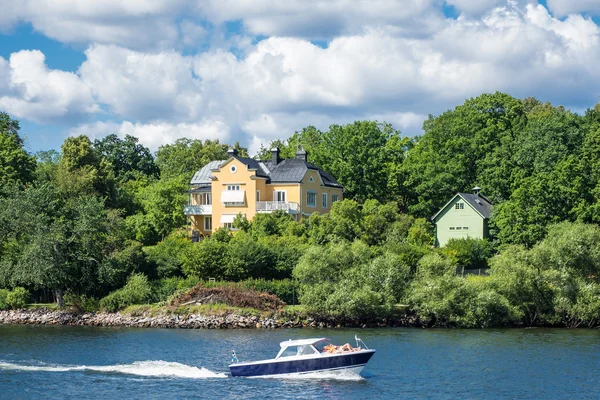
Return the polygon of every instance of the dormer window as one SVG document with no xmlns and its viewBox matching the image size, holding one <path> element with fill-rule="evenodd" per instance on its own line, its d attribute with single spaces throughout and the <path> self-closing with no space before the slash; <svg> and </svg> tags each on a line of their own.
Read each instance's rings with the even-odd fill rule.
<svg viewBox="0 0 600 400">
<path fill-rule="evenodd" d="M 311 177 L 309 177 L 309 181 L 310 183 L 314 183 L 314 179 L 311 175 Z"/>
</svg>

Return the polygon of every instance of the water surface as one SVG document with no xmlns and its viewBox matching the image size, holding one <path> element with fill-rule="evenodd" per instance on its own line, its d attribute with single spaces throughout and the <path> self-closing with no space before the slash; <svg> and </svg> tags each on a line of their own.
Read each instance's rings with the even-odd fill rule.
<svg viewBox="0 0 600 400">
<path fill-rule="evenodd" d="M 371 329 L 355 330 L 338 329 L 250 330 L 180 330 L 45 326 L 0 326 L 0 398 L 38 399 L 43 398 L 146 398 L 292 399 L 296 398 L 335 399 L 474 399 L 501 398 L 528 399 L 551 398 L 600 398 L 600 330 L 536 329 L 476 330 Z M 351 342 L 355 332 L 369 345 L 377 351 L 360 378 L 346 376 L 339 379 L 326 374 L 302 379 L 231 378 L 228 371 L 231 350 L 235 349 L 241 362 L 273 357 L 279 349 L 278 342 L 292 338 L 328 337 L 338 344 Z"/>
</svg>

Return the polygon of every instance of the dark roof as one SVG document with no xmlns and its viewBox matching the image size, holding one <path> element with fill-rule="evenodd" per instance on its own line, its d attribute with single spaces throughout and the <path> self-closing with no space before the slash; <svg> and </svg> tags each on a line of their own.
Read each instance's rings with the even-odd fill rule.
<svg viewBox="0 0 600 400">
<path fill-rule="evenodd" d="M 249 169 L 255 170 L 257 171 L 256 175 L 259 176 L 265 177 L 269 177 L 267 171 L 265 171 L 257 160 L 250 158 L 240 157 L 236 155 L 235 154 L 234 158 L 246 165 Z"/>
<path fill-rule="evenodd" d="M 467 202 L 480 214 L 485 218 L 490 218 L 493 209 L 493 205 L 488 199 L 481 195 L 469 193 L 457 193 Z"/>
<path fill-rule="evenodd" d="M 317 171 L 320 175 L 322 181 L 325 186 L 339 188 L 343 189 L 343 186 L 339 183 L 328 173 L 316 166 L 301 159 L 297 158 L 284 159 L 275 166 L 273 166 L 272 160 L 260 161 L 250 158 L 241 157 L 234 155 L 233 157 L 242 163 L 246 165 L 248 169 L 256 170 L 256 175 L 262 177 L 268 178 L 270 182 L 279 183 L 300 183 L 304 177 L 308 169 Z M 210 182 L 210 178 L 211 171 L 217 169 L 228 161 L 212 161 L 195 174 L 191 184 L 202 184 Z"/>
<path fill-rule="evenodd" d="M 324 185 L 327 186 L 339 188 L 344 188 L 332 176 L 318 167 L 299 158 L 291 158 L 283 160 L 275 166 L 272 165 L 272 161 L 268 161 L 264 162 L 265 166 L 270 170 L 269 175 L 271 182 L 282 183 L 298 183 L 302 181 L 308 169 L 317 171 L 320 175 Z"/>
<path fill-rule="evenodd" d="M 485 219 L 490 218 L 493 210 L 493 203 L 488 199 L 484 196 L 480 194 L 464 193 L 458 193 L 450 199 L 430 220 L 435 221 L 438 215 L 449 206 L 458 195 L 465 200 L 471 207 Z"/>
<path fill-rule="evenodd" d="M 196 193 L 200 193 L 211 192 L 211 185 L 201 185 L 201 186 L 193 188 L 193 189 L 187 191 L 186 193 L 192 193 L 190 194 Z"/>
</svg>

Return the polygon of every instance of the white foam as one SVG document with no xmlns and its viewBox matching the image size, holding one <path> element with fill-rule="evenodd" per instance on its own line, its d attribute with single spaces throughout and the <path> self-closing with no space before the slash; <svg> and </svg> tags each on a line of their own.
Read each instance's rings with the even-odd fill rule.
<svg viewBox="0 0 600 400">
<path fill-rule="evenodd" d="M 4 362 L 0 362 L 0 370 L 38 371 L 55 372 L 82 371 L 89 371 L 109 373 L 118 373 L 149 377 L 167 377 L 190 378 L 198 379 L 205 378 L 224 378 L 228 376 L 223 373 L 215 373 L 203 367 L 200 368 L 175 362 L 157 361 L 139 361 L 129 364 L 121 364 L 105 366 L 87 366 L 83 365 L 79 366 L 53 365 L 26 365 Z"/>
<path fill-rule="evenodd" d="M 350 370 L 337 370 L 335 371 L 322 371 L 306 373 L 299 373 L 283 374 L 263 376 L 255 376 L 249 378 L 268 379 L 278 379 L 301 380 L 331 380 L 354 381 L 361 381 L 365 379 L 359 374 Z"/>
</svg>

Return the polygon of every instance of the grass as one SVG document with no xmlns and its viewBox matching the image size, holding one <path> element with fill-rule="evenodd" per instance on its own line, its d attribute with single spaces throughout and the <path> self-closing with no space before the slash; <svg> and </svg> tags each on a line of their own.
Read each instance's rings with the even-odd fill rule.
<svg viewBox="0 0 600 400">
<path fill-rule="evenodd" d="M 58 310 L 57 303 L 31 303 L 26 306 L 27 309 L 36 309 L 45 308 L 55 310 Z M 65 303 L 65 307 L 67 306 Z"/>
<path fill-rule="evenodd" d="M 166 315 L 173 314 L 181 316 L 196 314 L 210 316 L 222 316 L 230 314 L 234 314 L 246 316 L 264 316 L 269 314 L 257 309 L 240 307 L 234 307 L 223 304 L 213 304 L 191 305 L 174 307 L 165 305 L 160 303 L 154 304 L 136 305 L 128 306 L 119 313 L 134 316 L 146 316 L 153 317 L 161 315 Z"/>
</svg>

